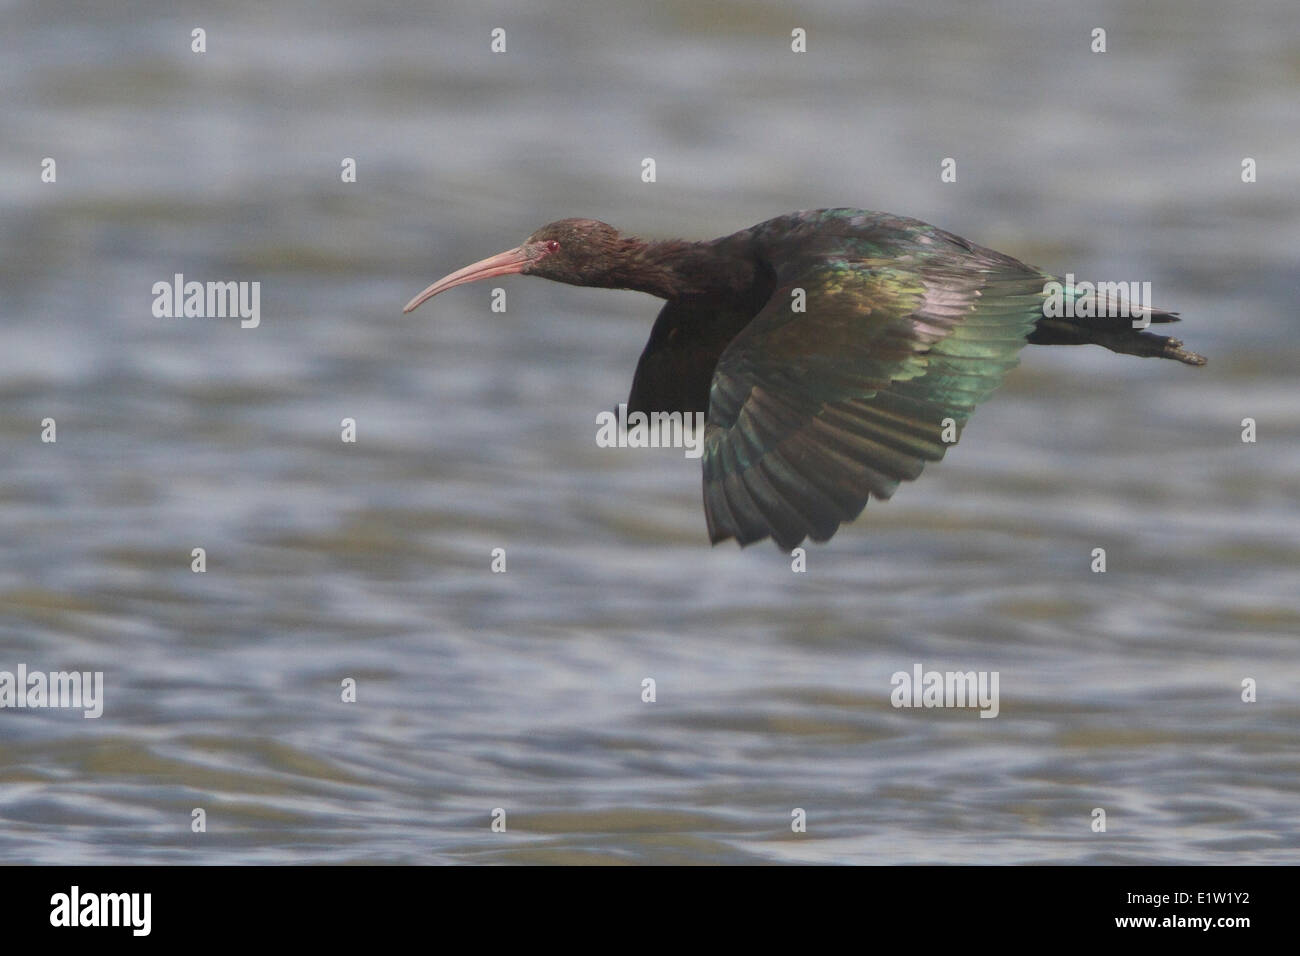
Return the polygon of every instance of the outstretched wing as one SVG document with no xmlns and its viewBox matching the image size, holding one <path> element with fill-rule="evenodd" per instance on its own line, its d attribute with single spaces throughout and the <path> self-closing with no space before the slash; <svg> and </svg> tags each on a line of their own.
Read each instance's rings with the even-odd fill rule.
<svg viewBox="0 0 1300 956">
<path fill-rule="evenodd" d="M 831 252 L 803 256 L 778 268 L 778 286 L 771 300 L 722 352 L 711 384 L 703 460 L 704 504 L 712 542 L 734 537 L 743 546 L 770 536 L 787 551 L 807 537 L 822 542 L 860 514 L 870 497 L 889 498 L 902 480 L 917 479 L 925 462 L 939 460 L 979 402 L 1001 383 L 1042 313 L 1044 275 L 1015 260 L 928 226 L 890 219 L 892 229 L 876 230 L 861 240 L 839 236 Z M 804 292 L 806 312 L 795 311 L 798 289 Z"/>
</svg>

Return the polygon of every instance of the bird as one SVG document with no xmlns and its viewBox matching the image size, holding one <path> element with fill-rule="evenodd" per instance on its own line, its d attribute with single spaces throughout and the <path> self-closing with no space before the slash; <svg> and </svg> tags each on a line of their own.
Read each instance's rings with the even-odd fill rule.
<svg viewBox="0 0 1300 956">
<path fill-rule="evenodd" d="M 1127 315 L 1113 289 L 1068 281 L 917 219 L 850 207 L 792 212 L 711 241 L 640 240 L 596 219 L 568 218 L 542 226 L 518 246 L 450 273 L 411 298 L 406 313 L 451 287 L 517 273 L 585 287 L 635 290 L 665 300 L 638 362 L 627 402 L 628 412 L 704 413 L 703 503 L 710 542 L 734 540 L 742 547 L 770 538 L 786 552 L 808 540 L 824 542 L 861 514 L 870 498 L 887 499 L 955 444 L 975 407 L 1003 381 L 1025 345 L 1099 345 L 1117 353 L 1203 366 L 1207 361 L 1176 339 L 1147 331 L 1145 326 L 1179 321 L 1179 314 L 1136 303 Z"/>
</svg>

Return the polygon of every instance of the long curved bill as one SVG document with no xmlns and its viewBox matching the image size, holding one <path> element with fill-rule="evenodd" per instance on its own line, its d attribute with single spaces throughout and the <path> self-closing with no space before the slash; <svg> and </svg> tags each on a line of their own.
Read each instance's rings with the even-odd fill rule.
<svg viewBox="0 0 1300 956">
<path fill-rule="evenodd" d="M 428 299 L 446 290 L 459 285 L 497 276 L 520 273 L 536 256 L 524 245 L 515 248 L 487 258 L 458 270 L 442 278 L 430 285 L 411 300 L 403 309 L 403 313 L 410 313 Z"/>
</svg>

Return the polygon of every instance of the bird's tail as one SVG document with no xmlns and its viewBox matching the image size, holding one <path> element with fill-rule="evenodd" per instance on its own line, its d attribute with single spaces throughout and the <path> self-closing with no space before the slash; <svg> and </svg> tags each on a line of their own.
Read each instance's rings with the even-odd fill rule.
<svg viewBox="0 0 1300 956">
<path fill-rule="evenodd" d="M 1149 325 L 1179 322 L 1179 314 L 1146 306 L 1134 306 L 1116 310 L 1114 301 L 1093 296 L 1083 309 L 1078 298 L 1071 303 L 1068 315 L 1049 315 L 1047 309 L 1028 339 L 1031 344 L 1056 345 L 1096 344 L 1118 353 L 1139 356 L 1171 359 L 1193 366 L 1203 366 L 1208 363 L 1205 357 L 1185 349 L 1181 340 L 1133 327 L 1134 319 Z M 1123 315 L 1114 316 L 1117 310 Z"/>
</svg>

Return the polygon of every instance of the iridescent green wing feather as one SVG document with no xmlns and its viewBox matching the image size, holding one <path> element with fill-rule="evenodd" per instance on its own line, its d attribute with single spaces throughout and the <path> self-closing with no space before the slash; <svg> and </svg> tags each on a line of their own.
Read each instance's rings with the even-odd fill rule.
<svg viewBox="0 0 1300 956">
<path fill-rule="evenodd" d="M 743 545 L 770 536 L 786 550 L 808 537 L 822 542 L 862 511 L 870 495 L 888 499 L 901 481 L 917 479 L 925 462 L 939 460 L 979 402 L 1000 384 L 1041 315 L 1045 275 L 1020 262 L 914 220 L 852 210 L 828 210 L 778 218 L 755 228 L 755 238 L 777 270 L 779 286 L 769 302 L 722 353 L 711 385 L 704 454 L 704 504 L 712 541 L 734 537 Z M 803 290 L 804 312 L 797 311 L 797 290 Z"/>
</svg>

